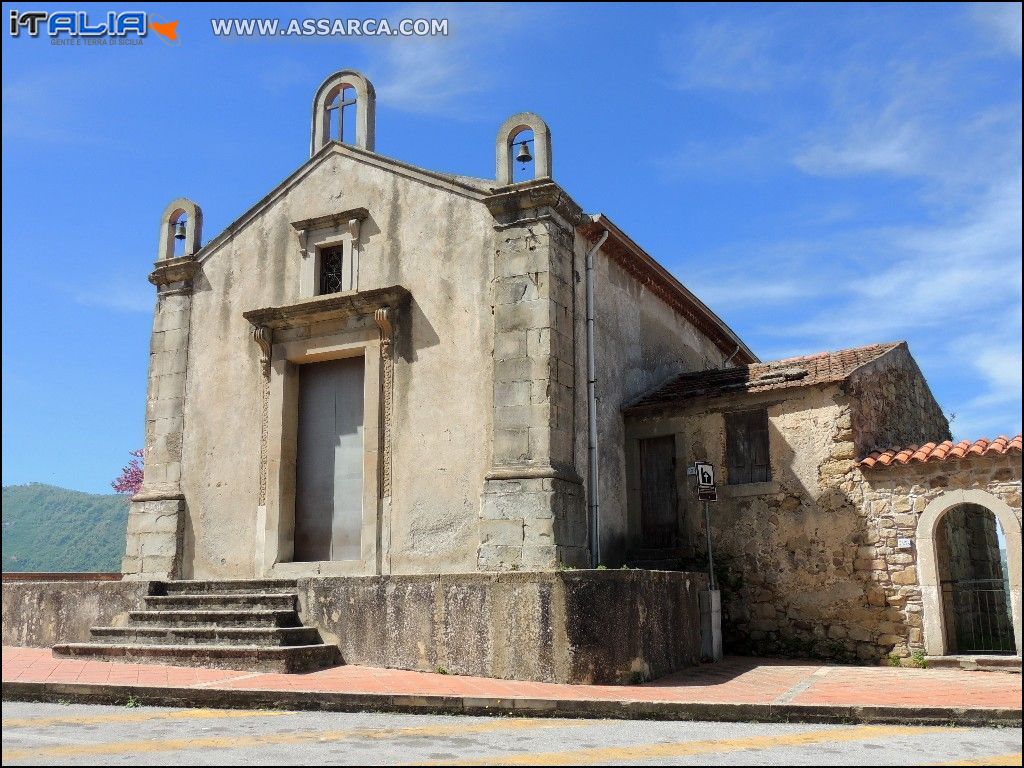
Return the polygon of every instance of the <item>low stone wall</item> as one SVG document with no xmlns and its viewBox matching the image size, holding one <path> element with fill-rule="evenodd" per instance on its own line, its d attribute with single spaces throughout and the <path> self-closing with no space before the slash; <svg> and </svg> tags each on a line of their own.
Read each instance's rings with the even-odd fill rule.
<svg viewBox="0 0 1024 768">
<path fill-rule="evenodd" d="M 475 573 L 444 575 L 304 578 L 297 581 L 301 612 L 305 623 L 318 626 L 327 642 L 337 643 L 346 662 L 352 664 L 546 682 L 620 684 L 656 678 L 699 662 L 701 650 L 699 592 L 707 588 L 704 574 L 629 570 L 586 570 L 578 571 Z M 56 643 L 88 640 L 90 626 L 119 624 L 129 610 L 142 609 L 149 582 L 17 582 L 3 582 L 3 645 L 47 647 Z"/>
<path fill-rule="evenodd" d="M 620 684 L 655 678 L 700 662 L 699 592 L 707 587 L 704 574 L 625 570 L 587 571 L 491 573 L 409 576 L 310 578 L 299 582 L 304 621 L 320 626 L 327 640 L 338 643 L 346 663 L 546 682 Z"/>
<path fill-rule="evenodd" d="M 631 571 L 569 571 L 308 579 L 299 581 L 305 620 L 334 635 L 348 663 L 525 680 L 582 683 L 624 683 L 657 677 L 700 661 L 699 592 L 707 584 L 702 574 Z"/>
<path fill-rule="evenodd" d="M 77 642 L 89 640 L 89 627 L 97 625 L 117 625 L 126 621 L 128 611 L 143 609 L 143 597 L 148 593 L 149 583 L 140 581 L 82 580 L 82 574 L 68 574 L 65 580 L 4 580 L 2 584 L 2 640 L 4 646 L 49 647 L 59 642 Z M 53 574 L 54 579 L 62 577 Z"/>
</svg>

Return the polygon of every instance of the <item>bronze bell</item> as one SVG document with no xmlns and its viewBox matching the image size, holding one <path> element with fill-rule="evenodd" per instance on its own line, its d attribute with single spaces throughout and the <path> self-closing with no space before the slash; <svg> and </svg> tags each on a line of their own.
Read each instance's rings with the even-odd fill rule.
<svg viewBox="0 0 1024 768">
<path fill-rule="evenodd" d="M 179 220 L 175 226 L 174 238 L 177 240 L 184 240 L 186 237 L 186 225 L 183 220 Z"/>
<path fill-rule="evenodd" d="M 516 156 L 516 161 L 524 164 L 530 162 L 533 158 L 526 141 L 520 143 L 519 151 Z"/>
</svg>

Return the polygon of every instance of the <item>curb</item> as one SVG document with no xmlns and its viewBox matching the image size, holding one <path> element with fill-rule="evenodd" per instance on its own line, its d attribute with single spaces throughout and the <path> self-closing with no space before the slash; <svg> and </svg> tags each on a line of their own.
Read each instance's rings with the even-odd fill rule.
<svg viewBox="0 0 1024 768">
<path fill-rule="evenodd" d="M 61 703 L 122 704 L 130 699 L 149 706 L 263 709 L 352 712 L 368 711 L 422 714 L 651 720 L 677 720 L 733 722 L 784 722 L 1022 727 L 1022 709 L 934 707 L 655 702 L 628 700 L 593 700 L 471 697 L 448 695 L 377 694 L 309 691 L 287 691 L 31 682 L 2 682 L 2 700 Z"/>
</svg>

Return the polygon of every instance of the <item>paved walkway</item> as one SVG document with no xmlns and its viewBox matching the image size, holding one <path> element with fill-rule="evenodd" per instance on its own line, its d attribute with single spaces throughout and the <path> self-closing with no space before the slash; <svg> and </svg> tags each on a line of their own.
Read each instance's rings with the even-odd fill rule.
<svg viewBox="0 0 1024 768">
<path fill-rule="evenodd" d="M 815 707 L 998 710 L 1014 711 L 1019 722 L 1021 707 L 1021 674 L 848 666 L 730 656 L 718 664 L 704 665 L 638 686 L 588 686 L 512 681 L 355 666 L 344 666 L 312 673 L 291 675 L 56 658 L 48 649 L 3 647 L 2 676 L 6 696 L 10 691 L 36 689 L 40 683 L 72 693 L 78 687 L 139 688 L 191 694 L 197 701 L 210 702 L 200 691 L 218 692 L 221 701 L 230 704 L 232 691 L 241 705 L 252 705 L 254 692 L 279 694 L 293 703 L 302 694 L 374 696 L 408 701 L 430 697 L 469 700 L 501 701 L 520 710 L 543 701 L 563 714 L 575 703 L 636 703 L 702 705 L 734 705 L 755 713 L 761 707 L 816 711 Z"/>
</svg>

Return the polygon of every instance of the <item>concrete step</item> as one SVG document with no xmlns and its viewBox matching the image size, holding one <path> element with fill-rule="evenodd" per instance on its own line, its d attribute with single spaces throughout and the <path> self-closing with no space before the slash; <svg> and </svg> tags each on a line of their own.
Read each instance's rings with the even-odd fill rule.
<svg viewBox="0 0 1024 768">
<path fill-rule="evenodd" d="M 1022 656 L 1008 654 L 974 655 L 966 654 L 964 655 L 934 656 L 926 656 L 928 668 L 949 668 L 973 671 L 997 671 L 1020 674 L 1022 669 Z"/>
<path fill-rule="evenodd" d="M 687 570 L 684 566 L 683 560 L 674 559 L 654 560 L 639 560 L 628 562 L 629 567 L 638 569 L 668 571 L 678 571 Z"/>
<path fill-rule="evenodd" d="M 142 626 L 122 627 L 93 627 L 90 632 L 94 641 L 101 643 L 184 645 L 188 644 L 275 647 L 316 645 L 322 641 L 316 627 L 267 628 L 263 627 L 189 627 L 185 628 Z"/>
<path fill-rule="evenodd" d="M 53 653 L 58 656 L 133 663 L 155 663 L 184 666 L 284 673 L 303 673 L 338 665 L 342 662 L 337 646 L 323 644 L 275 647 L 184 644 L 172 645 L 85 643 L 64 643 L 53 646 Z"/>
<path fill-rule="evenodd" d="M 627 552 L 626 560 L 655 560 L 681 559 L 692 557 L 694 553 L 692 546 L 679 546 L 677 547 L 663 547 L 657 548 L 653 547 L 632 549 Z"/>
<path fill-rule="evenodd" d="M 295 610 L 210 610 L 150 610 L 128 612 L 129 624 L 137 626 L 186 627 L 190 626 L 223 627 L 297 627 L 302 625 Z"/>
<path fill-rule="evenodd" d="M 190 610 L 194 611 L 213 610 L 280 610 L 293 611 L 297 609 L 297 594 L 284 592 L 279 593 L 254 592 L 250 593 L 215 593 L 156 595 L 148 595 L 144 599 L 148 608 L 159 610 Z"/>
<path fill-rule="evenodd" d="M 294 593 L 297 588 L 297 579 L 262 579 L 260 580 L 186 580 L 161 582 L 154 584 L 154 595 L 199 594 L 261 594 L 285 592 Z"/>
</svg>

